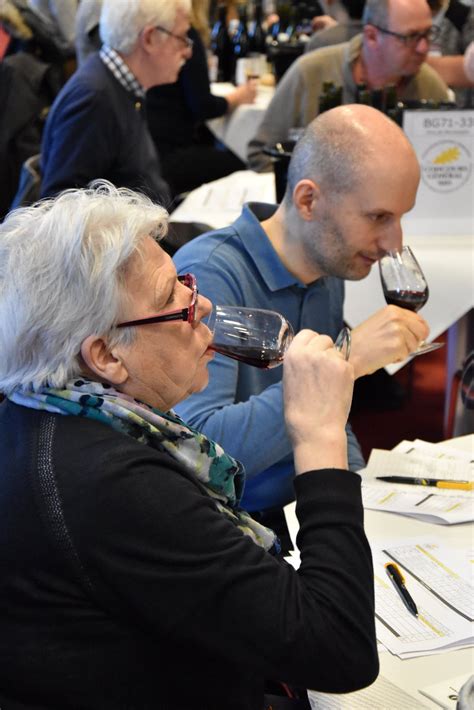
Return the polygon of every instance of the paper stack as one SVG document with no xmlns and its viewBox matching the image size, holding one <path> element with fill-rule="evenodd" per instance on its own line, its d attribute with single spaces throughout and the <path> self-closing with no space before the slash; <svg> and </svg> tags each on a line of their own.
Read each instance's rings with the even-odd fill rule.
<svg viewBox="0 0 474 710">
<path fill-rule="evenodd" d="M 452 549 L 437 539 L 407 541 L 403 539 L 380 547 L 373 545 L 377 639 L 390 651 L 401 658 L 408 658 L 447 651 L 472 646 L 474 639 L 474 586 L 472 582 L 472 550 L 458 550 L 454 555 Z M 406 586 L 418 609 L 417 618 L 407 609 L 386 573 L 385 566 L 386 562 L 395 562 L 401 570 L 405 579 Z"/>
<path fill-rule="evenodd" d="M 367 466 L 361 473 L 363 480 L 363 499 L 364 507 L 374 510 L 380 510 L 405 515 L 434 523 L 450 524 L 474 521 L 474 491 L 455 490 L 379 481 L 376 477 L 385 476 L 438 479 L 445 481 L 461 480 L 470 482 L 474 481 L 474 453 L 451 448 L 447 445 L 436 445 L 417 440 L 401 442 L 393 451 L 373 449 Z"/>
</svg>

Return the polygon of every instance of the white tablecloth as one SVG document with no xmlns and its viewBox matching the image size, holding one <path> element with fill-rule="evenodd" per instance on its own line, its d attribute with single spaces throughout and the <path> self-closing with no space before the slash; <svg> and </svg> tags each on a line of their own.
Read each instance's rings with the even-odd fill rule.
<svg viewBox="0 0 474 710">
<path fill-rule="evenodd" d="M 466 680 L 472 674 L 474 666 L 474 652 L 471 648 L 402 660 L 388 652 L 380 653 L 380 674 L 387 679 L 419 700 L 424 707 L 433 708 L 440 707 L 421 694 L 417 691 L 427 686 L 459 676 L 464 676 Z M 453 548 L 465 548 L 472 544 L 474 527 L 472 523 L 446 526 L 436 525 L 398 515 L 366 509 L 364 513 L 364 525 L 369 542 L 404 538 L 411 540 L 418 537 L 427 539 L 433 536 L 442 538 L 444 543 Z M 467 451 L 473 451 L 474 435 L 449 440 L 449 445 Z M 288 526 L 297 524 L 293 503 L 285 509 Z M 406 706 L 397 707 L 386 705 L 382 710 L 405 710 Z"/>
<path fill-rule="evenodd" d="M 207 124 L 214 135 L 235 153 L 242 161 L 247 162 L 247 144 L 255 135 L 268 105 L 274 93 L 274 88 L 259 85 L 255 104 L 246 104 L 239 106 L 229 115 L 210 120 Z M 231 83 L 217 83 L 212 85 L 212 93 L 224 97 L 236 88 Z"/>
</svg>

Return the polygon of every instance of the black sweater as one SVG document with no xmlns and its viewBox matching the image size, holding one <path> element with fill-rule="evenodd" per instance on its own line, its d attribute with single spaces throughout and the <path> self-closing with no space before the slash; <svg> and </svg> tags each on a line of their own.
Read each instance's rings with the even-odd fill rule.
<svg viewBox="0 0 474 710">
<path fill-rule="evenodd" d="M 261 710 L 264 677 L 331 692 L 348 692 L 373 682 L 378 670 L 374 623 L 373 576 L 370 551 L 364 534 L 359 475 L 343 470 L 320 470 L 301 475 L 295 480 L 302 560 L 298 573 L 257 546 L 218 511 L 197 483 L 168 456 L 157 452 L 97 422 L 31 410 L 4 401 L 0 409 L 0 708 L 106 710 L 168 710 Z"/>
<path fill-rule="evenodd" d="M 180 148 L 187 147 L 193 144 L 197 127 L 205 121 L 225 114 L 229 106 L 225 98 L 212 95 L 210 88 L 206 52 L 199 33 L 192 27 L 188 34 L 194 43 L 192 56 L 181 69 L 177 83 L 153 87 L 147 92 L 147 111 L 150 132 L 160 154 L 164 157 Z"/>
</svg>

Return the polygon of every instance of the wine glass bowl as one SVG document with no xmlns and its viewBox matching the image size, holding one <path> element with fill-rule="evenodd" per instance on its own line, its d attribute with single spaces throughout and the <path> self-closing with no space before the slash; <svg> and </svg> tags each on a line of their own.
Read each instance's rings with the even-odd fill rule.
<svg viewBox="0 0 474 710">
<path fill-rule="evenodd" d="M 267 369 L 276 367 L 282 363 L 285 354 L 293 338 L 294 334 L 291 324 L 280 314 L 273 311 L 233 306 L 215 306 L 206 324 L 213 333 L 213 339 L 210 349 L 227 356 L 253 366 Z"/>
<path fill-rule="evenodd" d="M 424 306 L 429 299 L 429 288 L 423 272 L 410 247 L 404 246 L 401 251 L 389 251 L 378 263 L 383 292 L 387 304 L 396 306 L 416 312 Z M 437 342 L 428 344 L 423 343 L 409 356 L 412 357 L 435 350 L 445 345 Z"/>
<path fill-rule="evenodd" d="M 429 289 L 422 270 L 409 246 L 403 248 L 401 252 L 395 251 L 388 252 L 379 262 L 380 275 L 385 299 L 387 303 L 411 310 L 416 312 L 425 305 L 429 297 Z"/>
<path fill-rule="evenodd" d="M 216 305 L 213 309 L 207 321 L 207 325 L 213 334 L 213 339 L 209 348 L 218 353 L 258 368 L 267 369 L 274 368 L 282 364 L 286 352 L 294 336 L 293 328 L 284 316 L 274 311 L 234 306 L 222 306 Z M 351 333 L 349 328 L 345 327 L 340 332 L 335 342 L 335 348 L 341 352 L 345 359 L 349 359 L 351 343 Z"/>
</svg>

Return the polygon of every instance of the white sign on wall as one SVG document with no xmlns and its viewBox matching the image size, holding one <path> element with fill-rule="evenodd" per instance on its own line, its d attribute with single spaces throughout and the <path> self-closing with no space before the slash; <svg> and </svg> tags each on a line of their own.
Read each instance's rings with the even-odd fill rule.
<svg viewBox="0 0 474 710">
<path fill-rule="evenodd" d="M 433 237 L 437 235 L 450 235 L 454 237 L 465 237 L 474 235 L 474 192 L 473 169 L 474 139 L 474 110 L 438 110 L 432 111 L 404 111 L 404 131 L 414 147 L 421 167 L 421 179 L 415 207 L 404 219 L 404 230 L 406 234 Z"/>
</svg>

